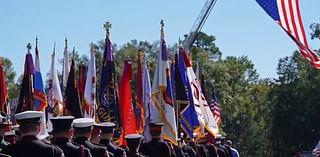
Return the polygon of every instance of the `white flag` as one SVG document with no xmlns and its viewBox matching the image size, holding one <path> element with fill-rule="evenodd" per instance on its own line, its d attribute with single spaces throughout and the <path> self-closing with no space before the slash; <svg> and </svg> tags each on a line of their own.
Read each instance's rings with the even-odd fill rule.
<svg viewBox="0 0 320 157">
<path fill-rule="evenodd" d="M 160 122 L 164 123 L 162 135 L 163 138 L 177 145 L 177 129 L 176 122 L 174 105 L 173 98 L 173 91 L 171 83 L 170 68 L 168 58 L 168 51 L 166 46 L 166 42 L 164 37 L 163 24 L 161 28 L 160 50 L 160 54 L 159 54 L 155 72 L 153 80 L 152 89 L 152 98 L 151 117 L 151 122 Z"/>
<path fill-rule="evenodd" d="M 49 85 L 48 100 L 48 120 L 47 124 L 49 133 L 52 129 L 52 124 L 50 120 L 52 117 L 61 116 L 62 116 L 63 110 L 63 99 L 59 82 L 57 72 L 55 68 L 55 48 L 53 51 L 51 63 L 51 67 L 49 79 L 50 83 Z"/>
<path fill-rule="evenodd" d="M 90 54 L 90 59 L 88 65 L 88 72 L 87 72 L 85 88 L 84 93 L 84 106 L 83 104 L 84 109 L 83 113 L 85 118 L 91 118 L 95 119 L 96 103 L 96 71 L 95 60 L 95 56 L 92 48 Z"/>
<path fill-rule="evenodd" d="M 143 95 L 143 102 L 145 110 L 144 117 L 145 117 L 144 134 L 144 143 L 150 142 L 152 138 L 150 132 L 149 124 L 150 122 L 150 114 L 151 96 L 151 86 L 149 74 L 147 63 L 147 61 L 146 56 L 144 60 L 143 75 L 142 73 L 143 81 L 142 85 Z"/>
</svg>

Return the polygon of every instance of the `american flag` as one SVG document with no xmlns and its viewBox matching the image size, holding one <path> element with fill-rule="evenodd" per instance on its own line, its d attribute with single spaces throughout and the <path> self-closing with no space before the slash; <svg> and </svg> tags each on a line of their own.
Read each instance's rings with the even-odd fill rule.
<svg viewBox="0 0 320 157">
<path fill-rule="evenodd" d="M 297 45 L 298 46 L 301 53 L 314 67 L 320 69 L 320 59 L 318 55 L 312 50 L 309 48 L 304 28 L 301 15 L 300 12 L 299 4 L 299 0 L 256 0 L 259 5 L 265 10 L 268 15 L 272 17 L 289 36 Z"/>
<path fill-rule="evenodd" d="M 215 120 L 218 126 L 219 125 L 221 124 L 221 117 L 220 110 L 220 106 L 217 101 L 217 98 L 215 94 L 215 90 L 212 86 L 212 96 L 210 105 L 210 109 L 214 116 Z"/>
</svg>

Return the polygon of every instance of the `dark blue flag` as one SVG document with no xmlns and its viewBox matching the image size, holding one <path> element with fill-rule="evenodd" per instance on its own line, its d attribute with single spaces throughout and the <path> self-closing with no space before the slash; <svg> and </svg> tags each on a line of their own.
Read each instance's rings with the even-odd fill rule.
<svg viewBox="0 0 320 157">
<path fill-rule="evenodd" d="M 115 66 L 113 58 L 112 49 L 112 44 L 109 38 L 108 33 L 105 40 L 105 47 L 103 57 L 102 70 L 100 82 L 99 105 L 97 111 L 98 120 L 101 122 L 113 122 L 119 127 L 121 126 L 120 119 L 118 100 L 117 89 L 116 91 L 115 70 Z"/>
</svg>

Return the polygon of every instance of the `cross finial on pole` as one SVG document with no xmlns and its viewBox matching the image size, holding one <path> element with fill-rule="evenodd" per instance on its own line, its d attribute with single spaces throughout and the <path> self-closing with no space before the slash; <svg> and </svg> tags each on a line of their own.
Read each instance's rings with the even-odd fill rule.
<svg viewBox="0 0 320 157">
<path fill-rule="evenodd" d="M 38 45 L 38 37 L 36 35 L 36 48 Z"/>
<path fill-rule="evenodd" d="M 67 44 L 68 40 L 67 42 L 67 37 L 65 37 L 65 48 L 67 48 Z"/>
<path fill-rule="evenodd" d="M 75 45 L 73 48 L 72 55 L 72 59 L 76 58 L 75 57 Z"/>
<path fill-rule="evenodd" d="M 178 41 L 178 45 L 181 46 L 182 45 L 182 41 L 180 37 L 179 37 Z"/>
<path fill-rule="evenodd" d="M 91 42 L 91 50 L 90 48 L 91 52 L 95 53 L 93 52 L 95 52 L 95 48 L 93 42 Z"/>
<path fill-rule="evenodd" d="M 103 26 L 106 31 L 107 35 L 109 35 L 109 32 L 112 27 L 112 24 L 108 21 L 106 21 Z"/>
<path fill-rule="evenodd" d="M 160 22 L 161 28 L 165 27 L 164 26 L 164 20 L 162 18 Z"/>
<path fill-rule="evenodd" d="M 29 54 L 31 49 L 31 44 L 29 42 L 27 45 L 27 50 Z"/>
</svg>

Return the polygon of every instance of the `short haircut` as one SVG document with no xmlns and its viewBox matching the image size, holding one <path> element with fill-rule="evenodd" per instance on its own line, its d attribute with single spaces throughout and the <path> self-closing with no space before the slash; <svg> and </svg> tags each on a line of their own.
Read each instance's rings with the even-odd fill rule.
<svg viewBox="0 0 320 157">
<path fill-rule="evenodd" d="M 80 128 L 74 127 L 74 132 L 77 133 L 86 133 L 91 131 L 92 130 L 92 126 L 88 127 Z"/>
<path fill-rule="evenodd" d="M 19 126 L 19 131 L 23 134 L 31 132 L 37 131 L 37 126 L 41 125 L 39 124 L 41 123 L 27 123 Z"/>
</svg>

